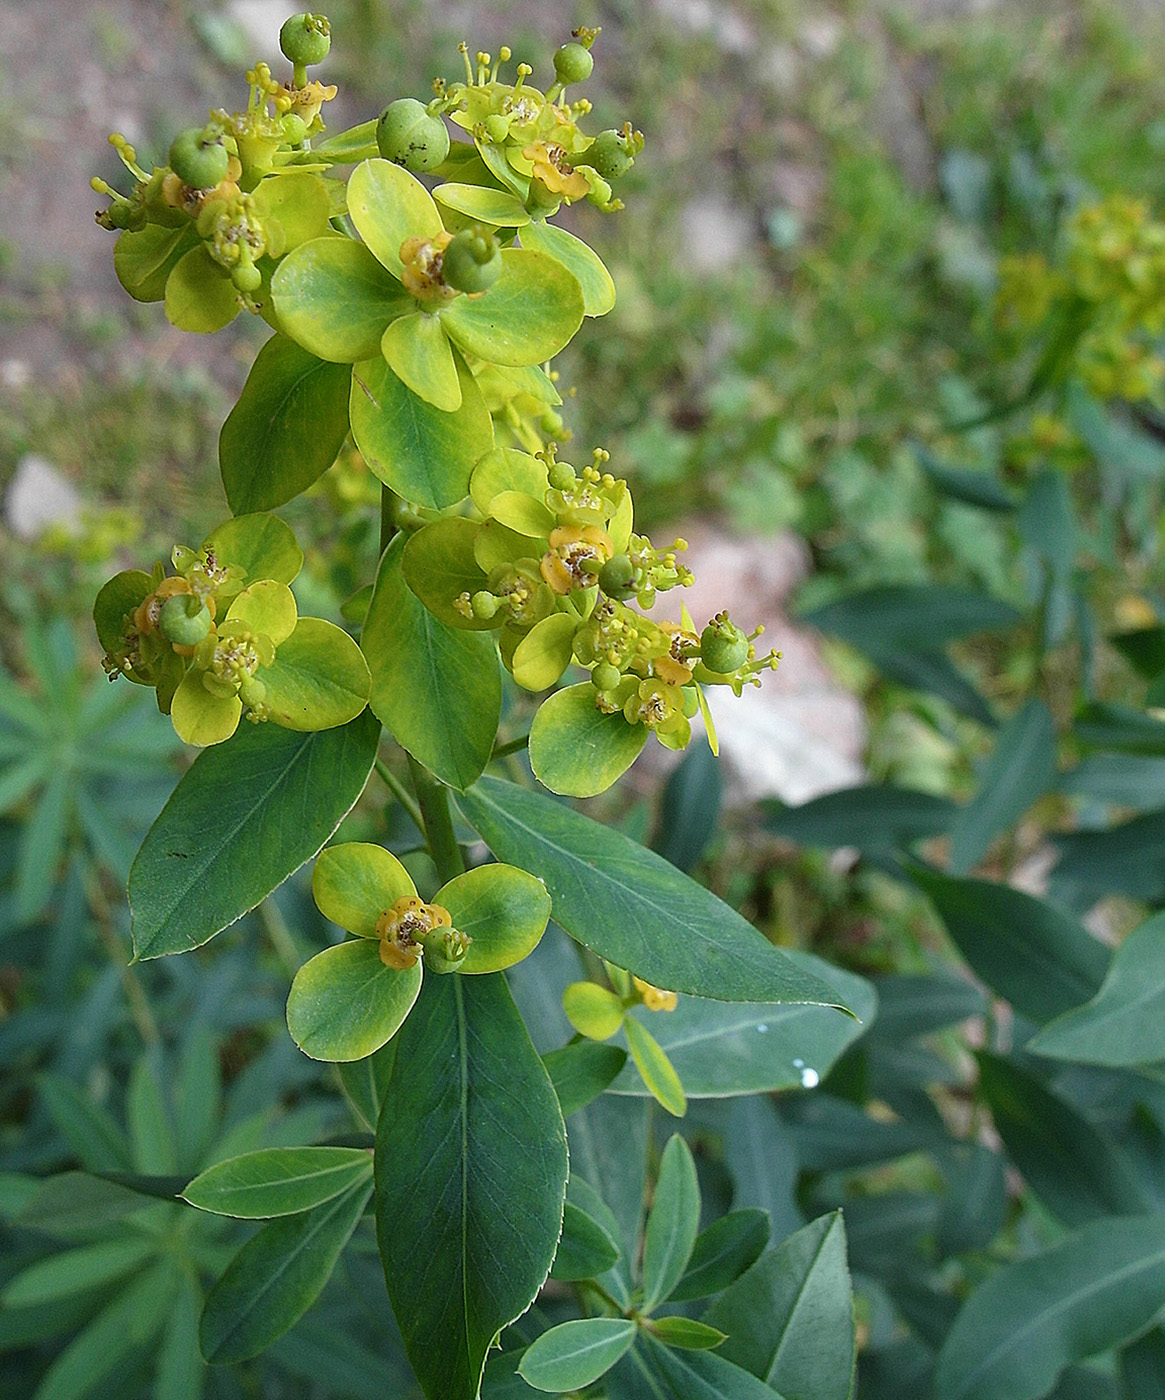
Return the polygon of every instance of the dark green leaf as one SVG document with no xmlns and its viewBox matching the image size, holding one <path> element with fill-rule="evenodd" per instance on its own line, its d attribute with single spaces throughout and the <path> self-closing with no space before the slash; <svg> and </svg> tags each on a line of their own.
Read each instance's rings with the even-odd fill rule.
<svg viewBox="0 0 1165 1400">
<path fill-rule="evenodd" d="M 1145 680 L 1152 680 L 1165 670 L 1165 627 L 1158 625 L 1110 634 L 1108 640 L 1126 659 Z"/>
<path fill-rule="evenodd" d="M 96 1287 L 108 1286 L 138 1268 L 154 1251 L 153 1243 L 146 1237 L 124 1237 L 99 1242 L 50 1255 L 24 1269 L 8 1282 L 0 1293 L 0 1301 L 6 1307 L 26 1307 L 52 1301 Z"/>
<path fill-rule="evenodd" d="M 639 1005 L 628 1013 L 651 1033 L 672 1064 L 690 1098 L 719 1097 L 772 1090 L 816 1087 L 844 1051 L 868 1028 L 875 1015 L 876 999 L 869 983 L 853 974 L 834 968 L 810 954 L 789 949 L 788 958 L 811 975 L 827 978 L 855 1016 L 841 1017 L 830 1007 L 783 1003 L 735 1003 L 728 1005 L 707 999 L 683 997 L 672 1012 L 652 1012 Z M 612 1086 L 615 1093 L 648 1093 L 634 1064 L 629 1062 Z"/>
<path fill-rule="evenodd" d="M 913 450 L 919 463 L 930 482 L 940 494 L 961 503 L 999 512 L 1012 510 L 1016 503 L 995 477 L 986 471 L 955 467 L 943 462 L 928 449 L 919 444 L 913 444 Z"/>
<path fill-rule="evenodd" d="M 1099 1219 L 1042 1253 L 996 1270 L 970 1295 L 940 1354 L 935 1389 L 946 1400 L 1033 1400 L 1047 1394 L 1066 1365 L 1120 1345 L 1143 1330 L 1165 1303 L 1165 1217 Z"/>
<path fill-rule="evenodd" d="M 720 812 L 722 785 L 718 761 L 706 744 L 697 743 L 667 779 L 660 802 L 659 820 L 652 846 L 655 851 L 683 871 L 688 872 L 696 865 L 715 832 Z"/>
<path fill-rule="evenodd" d="M 947 1174 L 947 1189 L 938 1223 L 937 1241 L 940 1254 L 944 1257 L 987 1248 L 1003 1225 L 1007 1206 L 1007 1191 L 1003 1158 L 995 1151 L 976 1143 L 956 1156 Z"/>
<path fill-rule="evenodd" d="M 957 805 L 948 798 L 885 785 L 869 785 L 829 793 L 796 807 L 785 807 L 772 800 L 764 803 L 766 829 L 803 845 L 833 847 L 852 846 L 864 850 L 891 849 L 944 833 L 958 813 Z"/>
<path fill-rule="evenodd" d="M 208 1296 L 200 1324 L 200 1343 L 204 1357 L 213 1364 L 225 1365 L 252 1358 L 285 1333 L 314 1302 L 328 1280 L 367 1203 L 372 1189 L 361 1184 L 305 1213 L 278 1218 L 263 1226 L 233 1259 Z"/>
<path fill-rule="evenodd" d="M 1077 530 L 1075 514 L 1064 473 L 1045 467 L 1033 480 L 1016 517 L 1016 526 L 1022 538 L 1046 563 L 1053 577 L 1062 581 L 1069 576 L 1075 557 Z"/>
<path fill-rule="evenodd" d="M 1165 758 L 1117 753 L 1090 755 L 1074 768 L 1061 774 L 1057 787 L 1061 793 L 1094 802 L 1128 807 L 1140 811 L 1149 811 L 1159 808 L 1165 795 Z"/>
<path fill-rule="evenodd" d="M 845 639 L 862 650 L 872 647 L 916 650 L 923 638 L 927 649 L 936 649 L 948 642 L 983 631 L 1001 630 L 1016 625 L 1022 616 L 1007 603 L 982 593 L 937 584 L 883 586 L 856 593 L 803 615 L 801 621 Z"/>
<path fill-rule="evenodd" d="M 130 1149 L 124 1135 L 108 1111 L 72 1082 L 55 1075 L 43 1074 L 38 1083 L 42 1102 L 57 1128 L 85 1167 L 95 1171 L 114 1170 L 132 1170 L 133 1163 Z"/>
<path fill-rule="evenodd" d="M 985 881 L 949 878 L 935 871 L 918 869 L 913 876 L 931 898 L 953 941 L 978 977 L 1027 1017 L 1040 1024 L 1090 998 L 1099 989 L 1108 964 L 1109 951 L 1074 918 L 1052 904 L 1003 885 Z"/>
<path fill-rule="evenodd" d="M 996 745 L 982 772 L 979 789 L 970 803 L 959 812 L 950 829 L 950 868 L 953 874 L 965 874 L 982 858 L 994 837 L 1017 821 L 1030 806 L 1051 787 L 1055 776 L 1056 736 L 1052 716 L 1041 700 L 1031 699 L 1000 731 Z"/>
<path fill-rule="evenodd" d="M 958 712 L 989 728 L 995 727 L 997 722 L 991 708 L 983 697 L 941 650 L 925 648 L 901 651 L 895 647 L 872 643 L 862 648 L 887 678 L 905 687 L 933 694 L 945 700 Z"/>
<path fill-rule="evenodd" d="M 578 1390 L 603 1376 L 629 1348 L 635 1339 L 637 1329 L 635 1321 L 622 1318 L 600 1317 L 568 1321 L 545 1332 L 528 1348 L 519 1365 L 518 1372 L 529 1384 L 540 1390 L 556 1393 Z"/>
<path fill-rule="evenodd" d="M 538 793 L 487 776 L 457 801 L 497 857 L 541 877 L 552 899 L 555 919 L 577 940 L 611 962 L 636 973 L 656 987 L 726 1000 L 793 1001 L 838 1005 L 835 991 L 769 944 L 736 913 L 659 857 L 612 828 L 603 826 Z"/>
<path fill-rule="evenodd" d="M 715 1302 L 704 1320 L 730 1335 L 718 1353 L 723 1359 L 738 1364 L 792 1400 L 848 1400 L 852 1387 L 856 1347 L 844 1228 L 840 1211 L 818 1218 L 766 1253 Z"/>
<path fill-rule="evenodd" d="M 1084 832 L 1055 836 L 1052 841 L 1061 855 L 1052 877 L 1053 887 L 1085 895 L 1089 900 L 1116 893 L 1147 902 L 1157 902 L 1165 898 L 1165 810 L 1145 814 L 1106 831 Z"/>
<path fill-rule="evenodd" d="M 935 973 L 931 974 L 888 974 L 872 980 L 877 996 L 877 1017 L 867 1034 L 894 1044 L 956 1024 L 986 1011 L 986 997 L 981 989 L 964 976 Z"/>
<path fill-rule="evenodd" d="M 1026 1047 L 1032 1052 L 1084 1063 L 1119 1067 L 1151 1064 L 1165 1060 L 1165 919 L 1165 914 L 1156 914 L 1131 933 L 1118 948 L 1100 990 L 1092 1001 L 1067 1012 L 1045 1027 Z"/>
<path fill-rule="evenodd" d="M 888 1280 L 916 1276 L 929 1254 L 926 1244 L 933 1235 L 938 1221 L 941 1203 L 937 1195 L 929 1191 L 890 1190 L 848 1200 L 845 1205 L 845 1218 L 851 1266 L 857 1271 Z"/>
<path fill-rule="evenodd" d="M 774 1400 L 775 1391 L 747 1371 L 723 1358 L 718 1351 L 676 1351 L 652 1341 L 651 1348 L 652 1366 L 667 1382 L 669 1400 Z M 658 1394 L 657 1388 L 648 1393 Z M 797 1400 L 808 1400 L 807 1396 Z"/>
<path fill-rule="evenodd" d="M 347 436 L 351 373 L 347 366 L 321 361 L 284 336 L 275 335 L 260 349 L 239 399 L 224 423 L 219 440 L 220 469 L 228 502 L 235 515 L 272 510 L 306 490 L 333 464 Z"/>
<path fill-rule="evenodd" d="M 558 1097 L 564 1117 L 568 1117 L 607 1089 L 624 1065 L 628 1055 L 621 1047 L 582 1040 L 549 1052 L 542 1057 Z"/>
<path fill-rule="evenodd" d="M 924 1128 L 905 1122 L 882 1122 L 870 1116 L 859 1107 L 825 1092 L 788 1099 L 782 1106 L 782 1115 L 796 1145 L 798 1158 L 803 1168 L 820 1171 L 837 1170 L 887 1161 L 933 1145 L 932 1137 Z"/>
<path fill-rule="evenodd" d="M 341 728 L 303 734 L 271 724 L 242 727 L 230 741 L 202 752 L 186 773 L 147 836 L 132 867 L 129 885 L 137 957 L 150 958 L 199 946 L 252 908 L 321 848 L 362 793 L 375 757 L 381 726 L 367 712 Z"/>
<path fill-rule="evenodd" d="M 195 1178 L 182 1193 L 185 1200 L 200 1209 L 236 1218 L 259 1219 L 295 1214 L 312 1209 L 354 1187 L 372 1172 L 372 1159 L 369 1151 L 357 1148 L 319 1146 L 315 1147 L 264 1149 L 219 1162 Z"/>
<path fill-rule="evenodd" d="M 1165 723 L 1142 710 L 1116 703 L 1094 703 L 1084 707 L 1076 717 L 1074 733 L 1083 742 L 1094 747 L 1113 749 L 1126 753 L 1148 756 L 1165 756 Z"/>
<path fill-rule="evenodd" d="M 345 1092 L 366 1127 L 374 1134 L 383 1098 L 390 1080 L 395 1053 L 395 1044 L 392 1040 L 369 1056 L 359 1061 L 339 1062 L 336 1067 Z"/>
<path fill-rule="evenodd" d="M 1100 1216 L 1148 1211 L 1151 1207 L 1133 1172 L 1106 1135 L 1013 1062 L 980 1051 L 980 1092 L 991 1109 L 992 1119 L 1013 1162 L 1045 1205 L 1070 1226 L 1082 1225 Z"/>
<path fill-rule="evenodd" d="M 641 1308 L 646 1314 L 667 1297 L 685 1272 L 697 1234 L 700 1209 L 700 1194 L 694 1161 L 685 1141 L 678 1134 L 672 1136 L 663 1152 L 651 1210 L 646 1223 L 643 1263 L 644 1300 Z"/>
<path fill-rule="evenodd" d="M 1152 437 L 1089 395 L 1077 381 L 1069 386 L 1067 398 L 1069 421 L 1073 429 L 1085 442 L 1102 465 L 1126 480 L 1158 480 L 1165 471 L 1165 449 Z"/>
<path fill-rule="evenodd" d="M 427 979 L 414 1010 L 399 1033 L 393 1074 L 378 1127 L 376 1165 L 378 1234 L 389 1292 L 407 1353 L 426 1393 L 434 1400 L 476 1394 L 487 1353 L 500 1329 L 530 1306 L 550 1268 L 560 1232 L 567 1175 L 566 1138 L 557 1100 L 500 973 L 473 978 L 454 976 Z"/>
<path fill-rule="evenodd" d="M 120 1185 L 80 1172 L 67 1172 L 47 1179 L 15 1216 L 12 1223 L 20 1227 L 64 1238 L 82 1238 L 102 1230 L 111 1222 L 146 1208 L 149 1203 L 138 1194 Z"/>
<path fill-rule="evenodd" d="M 1121 1353 L 1120 1368 L 1125 1387 L 1126 1400 L 1165 1400 L 1165 1331 L 1156 1326 Z"/>
<path fill-rule="evenodd" d="M 765 1211 L 753 1208 L 734 1211 L 722 1217 L 697 1236 L 685 1273 L 669 1296 L 671 1303 L 707 1297 L 726 1288 L 757 1260 L 769 1241 L 770 1231 L 768 1216 Z"/>
<path fill-rule="evenodd" d="M 428 611 L 407 586 L 400 568 L 405 539 L 398 535 L 382 559 L 361 640 L 373 679 L 370 707 L 404 749 L 452 787 L 466 788 L 481 774 L 492 752 L 501 710 L 501 677 L 493 638 L 487 634 L 454 629 L 443 624 Z"/>
<path fill-rule="evenodd" d="M 778 1112 L 774 1101 L 766 1096 L 752 1095 L 735 1098 L 722 1105 L 702 1105 L 702 1116 L 707 1116 L 709 1108 L 721 1111 L 713 1113 L 713 1121 L 719 1125 L 725 1160 L 734 1184 L 733 1207 L 760 1207 L 769 1215 L 772 1238 L 780 1239 L 799 1227 L 804 1220 L 793 1199 L 799 1166 L 794 1135 Z"/>
<path fill-rule="evenodd" d="M 559 1280 L 573 1280 L 598 1277 L 613 1267 L 620 1257 L 621 1251 L 609 1229 L 568 1199 L 564 1211 L 562 1231 L 550 1276 Z"/>
</svg>

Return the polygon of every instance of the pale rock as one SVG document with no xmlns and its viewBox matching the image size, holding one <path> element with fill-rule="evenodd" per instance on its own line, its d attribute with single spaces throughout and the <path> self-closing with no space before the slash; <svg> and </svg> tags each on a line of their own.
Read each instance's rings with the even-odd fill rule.
<svg viewBox="0 0 1165 1400">
<path fill-rule="evenodd" d="M 33 539 L 51 525 L 60 524 L 72 529 L 78 525 L 81 508 L 81 498 L 71 483 L 46 459 L 30 452 L 20 459 L 5 495 L 4 504 L 5 523 L 15 536 L 28 540 Z"/>
<path fill-rule="evenodd" d="M 278 37 L 282 24 L 293 11 L 284 0 L 231 0 L 228 9 L 229 15 L 236 21 L 259 51 L 273 56 L 278 53 Z"/>
<path fill-rule="evenodd" d="M 728 272 L 736 261 L 754 241 L 754 230 L 751 218 L 740 208 L 725 197 L 712 194 L 688 202 L 681 211 L 680 220 L 683 257 L 691 270 L 697 273 Z"/>
</svg>

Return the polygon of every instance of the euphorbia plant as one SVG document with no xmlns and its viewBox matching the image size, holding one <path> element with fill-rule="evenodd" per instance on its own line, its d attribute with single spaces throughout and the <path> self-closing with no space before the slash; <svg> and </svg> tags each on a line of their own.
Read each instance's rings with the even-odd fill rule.
<svg viewBox="0 0 1165 1400">
<path fill-rule="evenodd" d="M 94 612 L 110 675 L 153 687 L 181 737 L 203 748 L 139 851 L 130 882 L 135 948 L 143 959 L 197 947 L 246 912 L 310 857 L 319 910 L 351 938 L 317 952 L 293 979 L 287 1024 L 305 1054 L 337 1063 L 361 1124 L 375 1131 L 375 1215 L 388 1288 L 409 1357 L 427 1394 L 439 1400 L 476 1396 L 491 1345 L 535 1300 L 553 1264 L 608 1321 L 609 1366 L 630 1349 L 660 1386 L 749 1383 L 736 1365 L 669 1362 L 666 1349 L 716 1346 L 725 1333 L 694 1321 L 648 1317 L 680 1285 L 695 1242 L 696 1178 L 681 1143 L 666 1153 L 640 1284 L 614 1247 L 581 1180 L 567 1209 L 569 1115 L 605 1090 L 624 1068 L 625 1051 L 593 1043 L 623 1032 L 639 1076 L 625 1092 L 654 1095 L 674 1115 L 705 1088 L 710 1066 L 689 1054 L 678 1070 L 638 1013 L 716 1021 L 715 1001 L 817 1007 L 815 1054 L 835 1057 L 853 1032 L 833 987 L 810 963 L 773 948 L 733 910 L 635 842 L 537 790 L 487 771 L 527 739 L 499 743 L 504 674 L 542 699 L 527 740 L 534 777 L 557 795 L 591 796 L 606 790 L 633 762 L 650 733 L 673 750 L 687 746 L 698 711 L 715 746 L 703 687 L 755 683 L 776 662 L 725 615 L 656 621 L 642 610 L 691 579 L 679 541 L 661 551 L 635 531 L 632 495 L 599 449 L 581 470 L 557 456 L 561 399 L 547 364 L 583 322 L 612 308 L 615 288 L 598 255 L 549 219 L 575 199 L 618 210 L 612 190 L 643 144 L 631 127 L 588 134 L 586 100 L 567 101 L 564 88 L 589 76 L 594 31 L 581 31 L 555 55 L 555 80 L 544 93 L 481 54 L 427 103 L 399 98 L 375 121 L 328 136 L 320 113 L 335 92 L 306 76 L 327 53 L 331 28 L 321 15 L 290 18 L 280 38 L 293 73 L 282 83 L 256 63 L 244 112 L 219 111 L 175 140 L 167 167 L 143 171 L 122 138 L 113 140 L 138 182 L 99 219 L 120 231 L 115 266 L 131 296 L 162 301 L 175 326 L 209 333 L 245 309 L 273 327 L 220 438 L 221 477 L 234 515 L 197 550 L 176 546 L 167 570 L 121 572 L 101 592 Z M 221 1173 L 258 1191 L 283 1183 L 278 1214 L 238 1255 L 210 1295 L 202 1326 L 204 1350 L 215 1361 L 244 1359 L 281 1334 L 311 1302 L 359 1218 L 368 1182 L 342 1173 L 324 1198 L 301 1150 L 227 1164 L 188 1193 L 200 1208 L 240 1211 Z M 300 618 L 290 587 L 303 559 L 289 529 L 273 514 L 331 466 L 348 437 L 383 484 L 380 566 L 343 613 L 362 622 L 359 641 L 322 619 Z M 565 1009 L 583 1037 L 540 1059 L 501 974 L 535 950 L 551 918 L 588 952 L 591 981 L 569 987 Z M 378 844 L 326 844 L 376 770 L 415 822 L 436 870 L 429 887 Z M 563 1343 L 547 1334 L 523 1375 L 545 1390 L 588 1383 L 608 1367 L 559 1365 Z M 316 1251 L 307 1287 L 270 1286 L 307 1239 Z M 495 859 L 466 868 L 467 829 L 456 827 L 450 800 Z M 749 1244 L 717 1284 L 721 1289 L 756 1257 Z M 764 1083 L 788 1087 L 775 1064 Z"/>
</svg>

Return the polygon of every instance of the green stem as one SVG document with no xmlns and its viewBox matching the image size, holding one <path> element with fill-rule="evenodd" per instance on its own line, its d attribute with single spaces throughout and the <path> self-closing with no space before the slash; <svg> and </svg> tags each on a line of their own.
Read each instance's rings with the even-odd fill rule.
<svg viewBox="0 0 1165 1400">
<path fill-rule="evenodd" d="M 465 871 L 465 865 L 454 831 L 447 789 L 432 773 L 410 755 L 408 759 L 414 788 L 422 817 L 427 844 L 437 869 L 438 876 L 444 884 Z"/>
<path fill-rule="evenodd" d="M 528 746 L 530 735 L 528 733 L 502 744 L 496 744 L 491 754 L 491 761 L 496 760 L 520 751 Z"/>
<path fill-rule="evenodd" d="M 595 1293 L 618 1315 L 622 1317 L 628 1316 L 627 1312 L 619 1302 L 603 1287 L 595 1279 L 588 1279 L 580 1282 L 580 1288 Z"/>
<path fill-rule="evenodd" d="M 408 814 L 422 834 L 426 828 L 420 807 L 402 782 L 381 759 L 377 758 L 375 762 L 375 769 L 379 776 Z"/>
</svg>

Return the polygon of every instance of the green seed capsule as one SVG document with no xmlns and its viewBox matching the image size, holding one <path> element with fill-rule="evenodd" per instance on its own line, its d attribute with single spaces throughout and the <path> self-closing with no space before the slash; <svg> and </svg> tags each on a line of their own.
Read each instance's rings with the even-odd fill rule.
<svg viewBox="0 0 1165 1400">
<path fill-rule="evenodd" d="M 707 624 L 701 635 L 701 657 L 707 669 L 720 674 L 727 674 L 735 671 L 748 660 L 749 639 L 740 628 L 724 617 Z"/>
<path fill-rule="evenodd" d="M 498 241 L 491 230 L 480 224 L 458 232 L 443 253 L 440 276 L 447 286 L 466 293 L 482 292 L 495 283 L 502 274 L 504 266 Z"/>
<path fill-rule="evenodd" d="M 568 42 L 560 47 L 556 52 L 553 59 L 556 76 L 561 84 L 566 85 L 584 82 L 591 75 L 594 65 L 593 57 L 587 48 L 576 42 Z"/>
<path fill-rule="evenodd" d="M 169 166 L 184 184 L 195 189 L 207 189 L 218 185 L 227 175 L 229 157 L 220 133 L 209 133 L 203 128 L 187 128 L 176 137 L 170 149 Z"/>
<path fill-rule="evenodd" d="M 599 587 L 609 597 L 622 600 L 629 598 L 635 591 L 633 584 L 634 568 L 628 554 L 614 556 L 605 563 L 600 571 L 598 578 Z"/>
<path fill-rule="evenodd" d="M 308 128 L 302 117 L 294 113 L 288 113 L 281 120 L 281 124 L 284 140 L 292 146 L 300 145 L 307 135 Z"/>
<path fill-rule="evenodd" d="M 631 168 L 634 158 L 629 141 L 617 130 L 609 129 L 600 133 L 582 156 L 582 162 L 596 170 L 599 175 L 608 180 L 618 178 Z"/>
<path fill-rule="evenodd" d="M 159 612 L 158 621 L 159 630 L 171 643 L 183 646 L 194 646 L 209 634 L 212 620 L 209 611 L 199 598 L 192 594 L 176 594 L 166 599 Z"/>
<path fill-rule="evenodd" d="M 447 157 L 450 147 L 449 133 L 441 118 L 430 114 L 422 103 L 413 98 L 402 98 L 388 105 L 381 114 L 376 127 L 377 146 L 382 157 L 400 165 L 412 173 L 424 173 L 436 169 Z"/>
<path fill-rule="evenodd" d="M 324 61 L 330 50 L 330 23 L 326 16 L 308 13 L 290 16 L 281 27 L 279 40 L 281 51 L 288 60 L 295 64 L 314 65 Z"/>
</svg>

